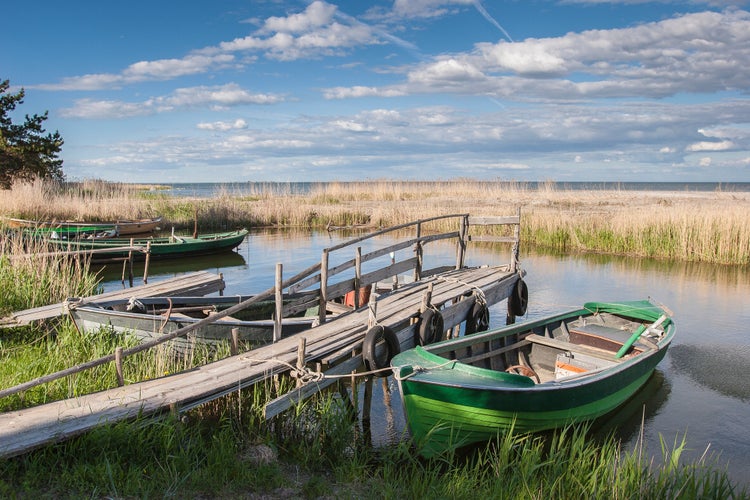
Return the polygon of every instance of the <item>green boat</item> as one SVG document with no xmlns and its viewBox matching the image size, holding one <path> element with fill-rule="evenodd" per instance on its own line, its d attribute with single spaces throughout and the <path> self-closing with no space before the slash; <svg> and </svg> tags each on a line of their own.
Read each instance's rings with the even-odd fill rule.
<svg viewBox="0 0 750 500">
<path fill-rule="evenodd" d="M 135 259 L 144 259 L 147 251 L 152 259 L 159 259 L 185 257 L 218 253 L 232 250 L 241 244 L 248 233 L 246 229 L 235 231 L 200 235 L 196 237 L 174 235 L 166 237 L 134 238 L 135 239 L 121 238 L 87 239 L 75 240 L 46 239 L 47 244 L 55 251 L 66 252 L 89 255 L 93 262 L 98 262 L 125 257 L 132 251 Z"/>
<path fill-rule="evenodd" d="M 118 236 L 117 230 L 114 225 L 109 227 L 103 226 L 62 226 L 60 227 L 36 227 L 22 228 L 21 230 L 24 236 L 40 239 L 46 239 L 44 238 L 67 240 L 73 239 L 92 238 L 110 238 Z"/>
<path fill-rule="evenodd" d="M 646 382 L 665 355 L 674 335 L 675 326 L 668 313 L 647 300 L 609 303 L 590 302 L 577 309 L 542 319 L 448 340 L 423 347 L 414 347 L 395 356 L 391 363 L 400 391 L 407 423 L 416 447 L 423 456 L 428 457 L 464 446 L 493 439 L 498 433 L 512 429 L 516 432 L 533 432 L 559 428 L 575 422 L 591 420 L 613 411 L 635 394 Z"/>
</svg>

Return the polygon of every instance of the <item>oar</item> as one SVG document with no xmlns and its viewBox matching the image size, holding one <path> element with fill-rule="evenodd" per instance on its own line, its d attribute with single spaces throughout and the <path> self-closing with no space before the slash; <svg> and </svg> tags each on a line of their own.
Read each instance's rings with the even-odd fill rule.
<svg viewBox="0 0 750 500">
<path fill-rule="evenodd" d="M 616 352 L 615 358 L 618 359 L 624 356 L 631 347 L 640 337 L 646 329 L 652 329 L 657 327 L 663 323 L 668 317 L 666 313 L 658 318 L 655 322 L 648 326 L 641 325 L 635 330 L 631 336 L 623 345 L 617 353 Z"/>
</svg>

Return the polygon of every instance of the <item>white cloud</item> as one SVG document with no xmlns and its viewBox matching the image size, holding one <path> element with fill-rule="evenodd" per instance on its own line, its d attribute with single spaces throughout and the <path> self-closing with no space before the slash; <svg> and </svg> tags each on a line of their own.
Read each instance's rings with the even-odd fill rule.
<svg viewBox="0 0 750 500">
<path fill-rule="evenodd" d="M 692 144 L 687 147 L 686 150 L 691 152 L 710 151 L 724 151 L 735 148 L 734 142 L 726 140 L 724 141 L 714 142 L 704 141 Z"/>
<path fill-rule="evenodd" d="M 143 61 L 135 63 L 127 67 L 119 74 L 93 74 L 64 78 L 59 84 L 47 84 L 34 86 L 37 88 L 45 90 L 99 90 L 118 87 L 128 84 L 154 80 L 166 80 L 188 75 L 203 73 L 225 67 L 235 61 L 234 56 L 230 54 L 217 54 L 212 56 L 193 54 L 180 59 L 164 59 L 152 61 Z"/>
<path fill-rule="evenodd" d="M 271 104 L 284 101 L 283 97 L 277 95 L 252 93 L 235 84 L 231 83 L 221 86 L 208 87 L 204 86 L 176 89 L 171 95 L 154 97 L 138 103 L 131 103 L 112 100 L 105 100 L 81 99 L 76 101 L 74 107 L 61 110 L 61 116 L 75 118 L 121 118 L 148 115 L 173 111 L 177 109 L 200 107 L 220 108 L 244 105 Z"/>
<path fill-rule="evenodd" d="M 269 32 L 298 33 L 307 32 L 320 27 L 330 24 L 337 9 L 335 5 L 328 4 L 321 1 L 313 1 L 302 13 L 292 14 L 286 17 L 271 17 L 266 20 L 260 32 Z"/>
<path fill-rule="evenodd" d="M 340 55 L 354 46 L 380 43 L 373 29 L 346 16 L 337 16 L 337 6 L 317 1 L 310 4 L 303 12 L 283 17 L 274 17 L 267 19 L 262 28 L 251 35 L 220 44 L 215 48 L 203 49 L 204 52 L 218 51 L 223 52 L 248 51 L 265 51 L 266 57 L 283 61 L 291 61 L 303 58 L 315 58 L 324 55 Z M 347 24 L 339 23 L 334 17 L 339 17 L 347 20 Z"/>
<path fill-rule="evenodd" d="M 488 95 L 515 100 L 534 98 L 567 100 L 599 97 L 608 98 L 631 97 L 661 98 L 682 93 L 708 93 L 750 88 L 750 72 L 746 71 L 750 64 L 750 12 L 731 10 L 723 12 L 701 12 L 627 28 L 607 30 L 592 30 L 551 38 L 529 39 L 517 42 L 479 43 L 472 52 L 456 53 L 450 57 L 438 56 L 432 61 L 404 68 L 405 78 L 403 82 L 380 87 L 355 86 L 350 88 L 336 87 L 323 91 L 327 98 L 400 95 L 442 92 L 469 95 Z"/>
<path fill-rule="evenodd" d="M 243 129 L 247 128 L 247 123 L 242 119 L 238 119 L 233 122 L 218 121 L 209 123 L 198 123 L 196 126 L 197 128 L 202 130 L 217 131 L 227 131 L 232 130 Z"/>
</svg>

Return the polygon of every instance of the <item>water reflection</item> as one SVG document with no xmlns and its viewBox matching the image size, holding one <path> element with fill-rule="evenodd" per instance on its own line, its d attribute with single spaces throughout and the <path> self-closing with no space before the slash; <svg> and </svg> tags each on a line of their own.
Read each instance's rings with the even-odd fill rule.
<svg viewBox="0 0 750 500">
<path fill-rule="evenodd" d="M 656 369 L 643 388 L 624 404 L 612 412 L 594 421 L 591 428 L 592 434 L 598 438 L 602 438 L 612 434 L 625 443 L 638 435 L 640 431 L 652 418 L 658 414 L 659 410 L 670 396 L 671 386 L 661 370 Z"/>
<path fill-rule="evenodd" d="M 739 345 L 730 347 L 722 346 L 702 345 L 675 345 L 670 352 L 672 365 L 677 372 L 685 374 L 697 384 L 728 397 L 736 398 L 745 402 L 750 402 L 750 385 L 744 375 L 750 373 L 750 345 Z"/>
</svg>

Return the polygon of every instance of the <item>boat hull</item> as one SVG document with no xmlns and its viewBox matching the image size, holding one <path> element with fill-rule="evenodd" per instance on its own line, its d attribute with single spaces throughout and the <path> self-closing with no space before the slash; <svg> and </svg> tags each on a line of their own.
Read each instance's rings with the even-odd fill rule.
<svg viewBox="0 0 750 500">
<path fill-rule="evenodd" d="M 13 218 L 7 218 L 6 222 L 10 227 L 21 228 L 58 228 L 72 230 L 83 227 L 105 230 L 112 228 L 116 229 L 117 233 L 122 236 L 148 233 L 156 231 L 160 228 L 162 221 L 162 217 L 126 220 L 120 220 L 104 222 L 50 221 L 36 221 Z"/>
<path fill-rule="evenodd" d="M 181 314 L 157 315 L 118 311 L 89 306 L 71 308 L 70 312 L 79 330 L 88 332 L 109 329 L 115 334 L 133 336 L 141 343 L 152 341 L 200 321 L 201 318 L 189 317 Z M 176 354 L 185 355 L 194 351 L 197 345 L 212 350 L 221 346 L 228 347 L 232 338 L 232 330 L 236 328 L 238 332 L 238 337 L 242 350 L 247 350 L 273 342 L 274 320 L 240 320 L 233 318 L 222 318 L 217 321 L 202 325 L 184 336 L 165 341 L 165 346 Z M 298 317 L 300 318 L 285 318 L 282 323 L 282 332 L 288 335 L 310 328 L 314 318 Z"/>
<path fill-rule="evenodd" d="M 611 366 L 592 371 L 589 376 L 567 377 L 536 384 L 528 377 L 471 366 L 436 355 L 420 347 L 405 352 L 395 357 L 392 363 L 399 387 L 408 426 L 415 444 L 422 455 L 428 457 L 463 446 L 493 439 L 500 433 L 511 429 L 517 432 L 535 432 L 559 428 L 577 422 L 592 420 L 612 412 L 628 400 L 646 383 L 658 364 L 665 357 L 674 330 L 660 342 L 659 347 L 618 362 L 612 361 Z M 502 337 L 502 331 L 507 330 L 516 335 L 524 332 L 520 327 L 512 325 L 483 335 L 492 338 Z"/>
<path fill-rule="evenodd" d="M 147 247 L 151 259 L 163 259 L 205 255 L 230 251 L 238 247 L 249 233 L 245 229 L 236 231 L 202 235 L 196 238 L 186 237 L 176 237 L 132 239 L 115 238 L 71 241 L 47 240 L 48 245 L 58 251 L 90 253 L 92 262 L 100 262 L 117 258 L 128 257 L 131 252 L 125 248 L 138 247 L 145 251 Z M 145 252 L 132 251 L 133 258 L 137 260 L 145 259 Z"/>
</svg>

